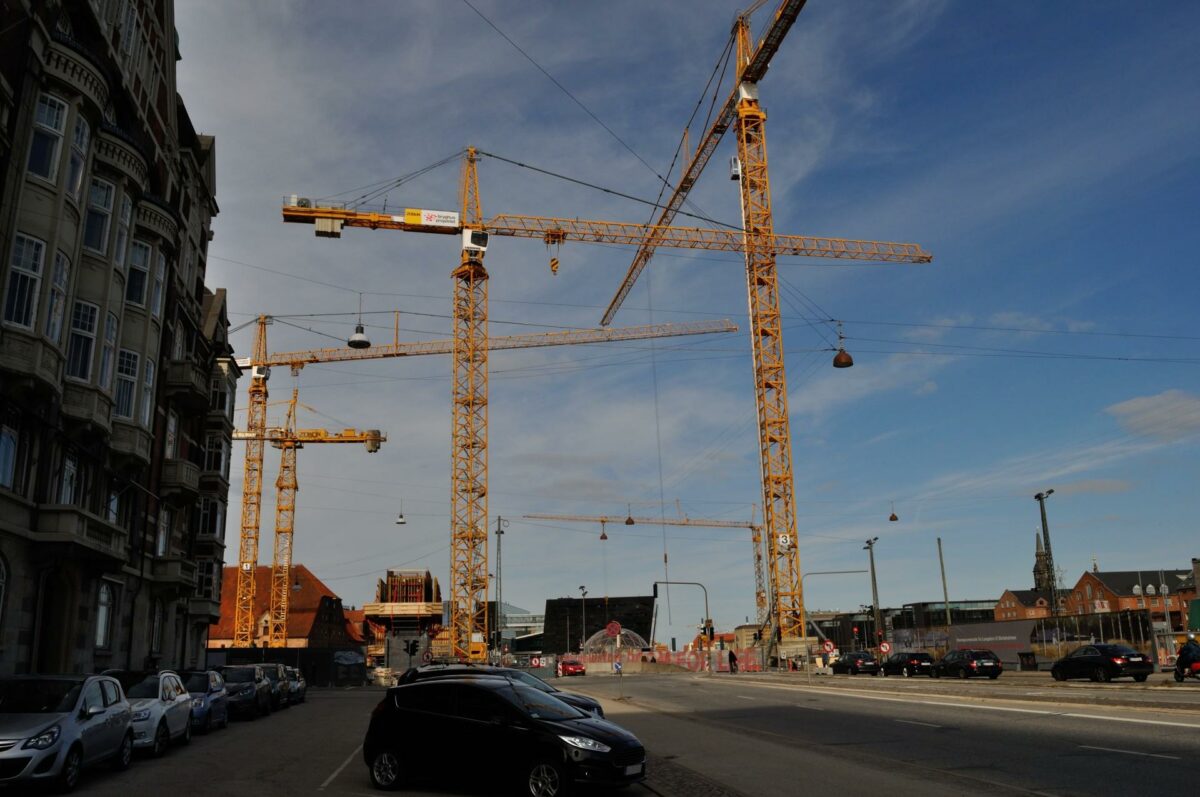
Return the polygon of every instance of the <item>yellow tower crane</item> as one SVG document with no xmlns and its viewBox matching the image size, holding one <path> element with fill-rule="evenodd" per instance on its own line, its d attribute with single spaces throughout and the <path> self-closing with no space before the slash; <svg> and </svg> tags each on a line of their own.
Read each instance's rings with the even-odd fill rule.
<svg viewBox="0 0 1200 797">
<path fill-rule="evenodd" d="M 246 443 L 239 556 L 234 625 L 234 647 L 250 647 L 255 635 L 255 575 L 258 559 L 264 441 L 270 439 L 266 421 L 269 376 L 272 367 L 287 366 L 294 373 L 308 364 L 394 358 L 455 353 L 456 339 L 409 343 L 399 342 L 398 315 L 392 344 L 354 348 L 328 348 L 272 353 L 267 352 L 266 329 L 271 322 L 271 316 L 261 315 L 257 320 L 252 356 L 236 360 L 240 368 L 248 369 L 251 377 L 248 388 L 247 429 L 234 435 Z M 727 320 L 645 325 L 603 329 L 559 331 L 496 337 L 487 341 L 487 348 L 502 350 L 638 340 L 666 337 L 735 332 L 738 326 Z M 486 538 L 485 534 L 482 564 L 486 575 Z M 483 611 L 486 612 L 486 600 L 482 600 Z"/>
<path fill-rule="evenodd" d="M 283 426 L 254 431 L 234 430 L 233 439 L 246 441 L 248 450 L 251 441 L 259 443 L 268 442 L 281 451 L 279 474 L 276 483 L 277 490 L 274 553 L 271 576 L 268 641 L 268 647 L 286 647 L 291 581 L 291 573 L 296 495 L 298 489 L 296 452 L 307 443 L 363 443 L 369 453 L 375 453 L 387 438 L 377 429 L 366 430 L 346 429 L 334 433 L 323 429 L 297 429 L 295 420 L 298 401 L 298 390 L 294 389 Z M 254 584 L 253 573 L 257 566 L 256 561 L 250 569 L 250 582 Z M 253 607 L 253 594 L 250 603 Z"/>
<path fill-rule="evenodd" d="M 751 521 L 721 520 L 684 517 L 668 518 L 634 517 L 630 514 L 625 517 L 600 515 L 595 516 L 564 514 L 543 514 L 535 513 L 522 515 L 527 519 L 596 523 L 601 524 L 602 529 L 608 525 L 620 525 L 631 526 L 636 524 L 649 525 L 684 526 L 719 528 L 744 528 L 750 531 L 753 549 L 753 557 L 755 580 L 755 597 L 757 622 L 760 626 L 768 622 L 770 597 L 768 593 L 765 576 L 762 543 L 762 525 Z"/>
</svg>

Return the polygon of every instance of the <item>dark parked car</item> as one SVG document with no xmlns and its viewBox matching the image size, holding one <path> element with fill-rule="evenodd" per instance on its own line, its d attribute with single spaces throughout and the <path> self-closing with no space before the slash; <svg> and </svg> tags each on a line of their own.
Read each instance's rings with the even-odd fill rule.
<svg viewBox="0 0 1200 797">
<path fill-rule="evenodd" d="M 291 703 L 290 686 L 290 681 L 286 672 L 285 667 L 282 663 L 264 663 L 259 665 L 270 684 L 271 690 L 270 694 L 272 710 L 288 707 Z"/>
<path fill-rule="evenodd" d="M 923 652 L 896 652 L 887 657 L 881 665 L 881 672 L 884 676 L 896 674 L 905 677 L 910 677 L 920 675 L 931 676 L 934 662 L 933 658 L 930 654 Z"/>
<path fill-rule="evenodd" d="M 931 668 L 931 677 L 958 677 L 965 680 L 971 677 L 984 676 L 994 680 L 1002 673 L 1004 667 L 996 654 L 987 649 L 960 649 L 948 653 Z"/>
<path fill-rule="evenodd" d="M 483 779 L 491 794 L 517 788 L 521 793 L 543 797 L 558 797 L 580 782 L 622 787 L 645 779 L 645 750 L 636 737 L 608 720 L 592 717 L 539 690 L 506 679 L 489 677 L 442 677 L 391 688 L 374 711 L 363 744 L 364 759 L 375 787 L 391 790 L 425 777 L 441 784 L 447 773 Z M 461 766 L 461 750 L 471 750 L 472 767 Z"/>
<path fill-rule="evenodd" d="M 1118 677 L 1131 677 L 1138 682 L 1145 682 L 1150 674 L 1154 673 L 1154 664 L 1149 657 L 1127 646 L 1112 644 L 1093 644 L 1076 649 L 1054 663 L 1051 671 L 1055 681 L 1062 681 L 1071 678 L 1089 678 L 1094 681 L 1106 682 Z"/>
<path fill-rule="evenodd" d="M 508 678 L 549 694 L 585 712 L 603 718 L 603 710 L 599 702 L 589 696 L 561 691 L 537 676 L 524 670 L 486 665 L 458 664 L 435 664 L 410 669 L 397 678 L 397 686 L 435 677 L 487 676 Z"/>
<path fill-rule="evenodd" d="M 229 711 L 235 716 L 245 716 L 254 717 L 271 713 L 271 684 L 259 665 L 224 666 L 220 671 L 225 681 Z"/>
<path fill-rule="evenodd" d="M 195 730 L 206 732 L 227 726 L 229 717 L 228 698 L 224 680 L 220 673 L 213 670 L 187 671 L 179 673 L 192 700 L 191 723 Z"/>
<path fill-rule="evenodd" d="M 118 770 L 128 768 L 133 754 L 132 709 L 116 679 L 104 676 L 49 676 L 31 675 L 0 677 L 0 739 L 7 740 L 0 743 L 0 785 L 19 784 L 48 784 L 63 792 L 73 790 L 84 767 L 106 762 Z"/>
<path fill-rule="evenodd" d="M 300 703 L 305 701 L 306 697 L 307 683 L 301 671 L 295 667 L 287 666 L 285 669 L 288 675 L 290 692 L 290 701 L 293 703 Z"/>
<path fill-rule="evenodd" d="M 879 669 L 879 664 L 874 655 L 868 652 L 854 652 L 843 655 L 831 664 L 831 670 L 834 674 L 847 673 L 851 675 L 866 674 L 876 674 Z"/>
</svg>

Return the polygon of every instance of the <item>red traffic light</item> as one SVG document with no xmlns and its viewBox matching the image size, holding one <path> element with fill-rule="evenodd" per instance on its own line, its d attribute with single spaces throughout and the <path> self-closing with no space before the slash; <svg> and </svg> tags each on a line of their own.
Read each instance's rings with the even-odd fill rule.
<svg viewBox="0 0 1200 797">
<path fill-rule="evenodd" d="M 856 634 L 859 632 L 859 628 L 856 626 L 854 626 L 853 629 L 853 633 Z"/>
</svg>

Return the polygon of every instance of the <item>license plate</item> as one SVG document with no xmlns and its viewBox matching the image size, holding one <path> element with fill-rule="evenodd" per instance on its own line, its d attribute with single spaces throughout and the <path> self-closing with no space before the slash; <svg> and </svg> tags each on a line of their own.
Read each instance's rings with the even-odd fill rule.
<svg viewBox="0 0 1200 797">
<path fill-rule="evenodd" d="M 931 666 L 931 663 L 927 662 L 923 662 L 919 665 L 923 667 L 927 667 Z"/>
<path fill-rule="evenodd" d="M 1129 657 L 1128 660 L 1130 662 L 1142 662 L 1143 658 L 1139 656 L 1135 656 L 1137 657 Z"/>
<path fill-rule="evenodd" d="M 642 774 L 644 768 L 644 764 L 626 766 L 624 770 L 626 776 Z"/>
<path fill-rule="evenodd" d="M 977 663 L 981 666 L 987 667 L 994 666 L 994 662 L 990 660 L 982 660 Z"/>
</svg>

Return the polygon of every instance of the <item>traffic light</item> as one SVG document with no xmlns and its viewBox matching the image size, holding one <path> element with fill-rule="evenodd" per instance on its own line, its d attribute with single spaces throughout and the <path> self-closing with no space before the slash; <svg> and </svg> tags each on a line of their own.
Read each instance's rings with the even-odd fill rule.
<svg viewBox="0 0 1200 797">
<path fill-rule="evenodd" d="M 652 597 L 657 599 L 658 595 L 658 584 L 656 581 L 652 586 Z"/>
<path fill-rule="evenodd" d="M 707 638 L 711 642 L 714 638 L 714 627 L 711 618 L 707 618 L 705 624 L 705 630 Z"/>
<path fill-rule="evenodd" d="M 859 627 L 857 626 L 853 626 L 852 630 L 854 635 L 857 636 L 859 632 Z"/>
<path fill-rule="evenodd" d="M 404 648 L 406 653 L 411 656 L 417 654 L 419 646 L 419 640 L 415 639 L 410 639 L 405 642 Z"/>
</svg>

